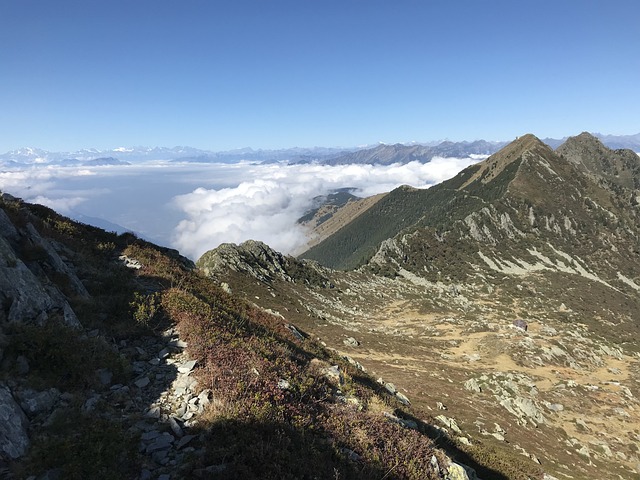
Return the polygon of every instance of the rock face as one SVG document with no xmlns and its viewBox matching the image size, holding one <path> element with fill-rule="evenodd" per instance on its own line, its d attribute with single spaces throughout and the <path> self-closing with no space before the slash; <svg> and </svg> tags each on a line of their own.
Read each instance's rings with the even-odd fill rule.
<svg viewBox="0 0 640 480">
<path fill-rule="evenodd" d="M 0 384 L 0 460 L 3 456 L 12 459 L 17 459 L 25 454 L 30 444 L 27 431 L 28 425 L 28 421 L 26 415 L 18 404 L 14 399 L 8 387 Z"/>
<path fill-rule="evenodd" d="M 72 291 L 80 297 L 88 297 L 88 292 L 73 270 L 63 261 L 51 243 L 41 237 L 31 223 L 19 229 L 14 226 L 4 210 L 0 210 L 0 248 L 0 304 L 4 307 L 0 311 L 0 322 L 44 324 L 51 315 L 55 315 L 71 326 L 79 326 L 79 321 L 63 294 L 50 280 L 48 276 L 55 275 L 65 278 Z M 34 259 L 28 266 L 25 262 L 25 249 L 28 257 Z"/>
</svg>

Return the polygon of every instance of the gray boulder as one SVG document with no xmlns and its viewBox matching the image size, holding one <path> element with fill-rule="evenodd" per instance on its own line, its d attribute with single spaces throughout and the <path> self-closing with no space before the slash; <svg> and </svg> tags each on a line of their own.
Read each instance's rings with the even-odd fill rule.
<svg viewBox="0 0 640 480">
<path fill-rule="evenodd" d="M 9 306 L 5 313 L 0 313 L 0 315 L 6 315 L 5 320 L 11 323 L 31 323 L 39 325 L 44 324 L 49 317 L 49 313 L 54 311 L 61 312 L 67 324 L 74 326 L 80 326 L 79 322 L 68 303 L 60 293 L 56 291 L 58 295 L 51 296 L 51 289 L 48 291 L 30 269 L 18 258 L 13 249 L 4 237 L 0 237 L 0 300 L 2 304 Z"/>
<path fill-rule="evenodd" d="M 14 399 L 9 389 L 4 385 L 0 385 L 0 457 L 7 457 L 10 459 L 16 459 L 24 455 L 27 451 L 30 444 L 27 431 L 29 423 L 27 417 Z"/>
<path fill-rule="evenodd" d="M 472 392 L 479 393 L 482 391 L 482 390 L 476 379 L 472 378 L 464 382 L 464 388 Z"/>
<path fill-rule="evenodd" d="M 20 401 L 20 405 L 23 411 L 31 418 L 32 418 L 42 413 L 47 413 L 53 410 L 56 403 L 60 397 L 60 392 L 54 388 L 53 388 L 39 392 L 31 389 L 26 389 L 19 391 L 16 395 Z"/>
</svg>

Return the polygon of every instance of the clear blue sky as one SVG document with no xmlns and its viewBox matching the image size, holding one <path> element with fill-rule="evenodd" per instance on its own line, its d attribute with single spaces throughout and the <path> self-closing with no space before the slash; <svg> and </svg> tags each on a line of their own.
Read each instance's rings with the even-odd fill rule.
<svg viewBox="0 0 640 480">
<path fill-rule="evenodd" d="M 443 138 L 508 140 L 527 131 L 542 137 L 561 137 L 587 131 L 615 134 L 640 133 L 640 2 L 636 0 L 464 0 L 317 0 L 201 0 L 0 0 L 0 152 L 25 146 L 64 151 L 90 147 L 187 145 L 216 150 L 245 147 L 272 148 L 299 146 L 352 146 L 379 142 L 429 141 Z"/>
</svg>

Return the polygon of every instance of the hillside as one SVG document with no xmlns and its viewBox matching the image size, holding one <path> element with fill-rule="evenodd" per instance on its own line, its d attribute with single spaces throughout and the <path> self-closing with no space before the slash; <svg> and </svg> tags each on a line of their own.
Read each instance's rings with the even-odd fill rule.
<svg viewBox="0 0 640 480">
<path fill-rule="evenodd" d="M 485 478 L 508 478 L 498 471 L 509 469 L 509 457 L 473 456 L 459 448 L 428 414 L 412 407 L 408 398 L 388 382 L 378 382 L 355 361 L 332 350 L 276 312 L 269 311 L 231 293 L 229 285 L 208 279 L 176 251 L 160 248 L 129 234 L 117 235 L 74 222 L 49 209 L 2 194 L 0 208 L 0 396 L 0 478 L 36 478 L 93 479 L 268 478 L 411 478 L 454 479 L 475 478 L 474 468 Z M 244 257 L 234 256 L 232 247 L 226 261 L 261 263 L 267 268 L 263 283 L 282 280 L 328 291 L 334 288 L 319 268 L 312 276 L 300 262 L 277 254 L 255 241 Z M 280 261 L 282 276 L 268 269 Z"/>
<path fill-rule="evenodd" d="M 640 251 L 640 221 L 636 190 L 628 187 L 639 158 L 604 148 L 583 134 L 555 151 L 534 136 L 526 134 L 479 164 L 469 167 L 454 178 L 424 191 L 402 187 L 390 193 L 296 261 L 297 280 L 287 273 L 262 280 L 243 267 L 231 268 L 214 249 L 197 262 L 202 269 L 214 258 L 218 269 L 208 272 L 217 281 L 228 283 L 233 291 L 285 317 L 384 380 L 390 379 L 418 408 L 432 412 L 438 425 L 452 435 L 459 448 L 480 458 L 491 448 L 498 458 L 516 454 L 512 469 L 501 471 L 509 478 L 542 478 L 528 469 L 538 467 L 550 478 L 639 478 L 640 404 Z M 305 272 L 327 279 L 324 289 L 305 280 Z M 227 246 L 226 251 L 246 252 L 252 245 Z M 618 163 L 619 158 L 629 159 L 630 164 Z"/>
<path fill-rule="evenodd" d="M 358 218 L 301 255 L 333 268 L 346 269 L 361 265 L 370 259 L 384 240 L 394 237 L 402 231 L 420 228 L 432 228 L 440 232 L 459 227 L 468 230 L 460 235 L 483 236 L 482 229 L 491 227 L 476 223 L 475 216 L 484 223 L 483 217 L 488 208 L 491 215 L 504 216 L 505 222 L 518 222 L 520 232 L 535 229 L 532 235 L 547 237 L 551 227 L 540 230 L 537 225 L 531 225 L 530 215 L 535 215 L 536 206 L 540 216 L 554 223 L 566 216 L 568 223 L 585 224 L 595 221 L 597 226 L 608 220 L 601 218 L 605 210 L 620 219 L 623 224 L 629 223 L 636 232 L 637 209 L 626 209 L 632 197 L 631 190 L 624 199 L 616 192 L 587 178 L 577 166 L 575 161 L 567 160 L 531 135 L 525 135 L 484 161 L 469 167 L 453 178 L 426 190 L 400 188 L 392 192 Z M 602 146 L 612 157 L 624 156 L 626 185 L 630 185 L 631 178 L 639 178 L 631 166 L 635 155 L 637 169 L 637 155 L 629 151 L 611 151 Z M 569 216 L 563 214 L 559 216 L 558 208 L 573 211 Z M 567 152 L 572 142 L 571 138 L 560 152 Z M 472 228 L 454 224 L 463 221 L 471 224 Z M 607 173 L 601 172 L 598 178 L 606 178 Z M 567 187 L 576 193 L 568 195 Z M 592 228 L 583 234 L 592 235 Z"/>
<path fill-rule="evenodd" d="M 294 255 L 301 254 L 306 251 L 315 246 L 338 231 L 344 226 L 349 224 L 376 204 L 380 200 L 386 196 L 386 193 L 376 195 L 364 198 L 357 197 L 351 194 L 346 195 L 344 194 L 337 195 L 333 194 L 321 199 L 318 207 L 311 210 L 298 220 L 298 223 L 302 225 L 306 231 L 307 240 L 306 244 L 298 248 L 297 252 L 293 252 Z"/>
</svg>

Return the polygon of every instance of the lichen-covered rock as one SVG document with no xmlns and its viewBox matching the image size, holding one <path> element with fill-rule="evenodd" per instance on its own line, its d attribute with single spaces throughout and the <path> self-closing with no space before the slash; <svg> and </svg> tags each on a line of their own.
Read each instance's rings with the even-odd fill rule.
<svg viewBox="0 0 640 480">
<path fill-rule="evenodd" d="M 235 271 L 247 273 L 259 280 L 268 282 L 278 278 L 290 281 L 290 277 L 285 270 L 285 257 L 261 242 L 250 240 L 238 245 L 227 243 L 205 253 L 197 262 L 197 266 L 203 270 L 206 275 L 213 275 L 228 268 Z"/>
<path fill-rule="evenodd" d="M 207 276 L 215 276 L 230 270 L 246 274 L 262 282 L 269 283 L 278 280 L 293 283 L 298 283 L 321 288 L 333 288 L 334 286 L 325 275 L 326 269 L 311 261 L 302 261 L 290 256 L 286 256 L 274 250 L 267 245 L 259 241 L 249 240 L 239 245 L 225 243 L 212 250 L 205 252 L 196 263 L 197 267 L 203 271 Z"/>
</svg>

